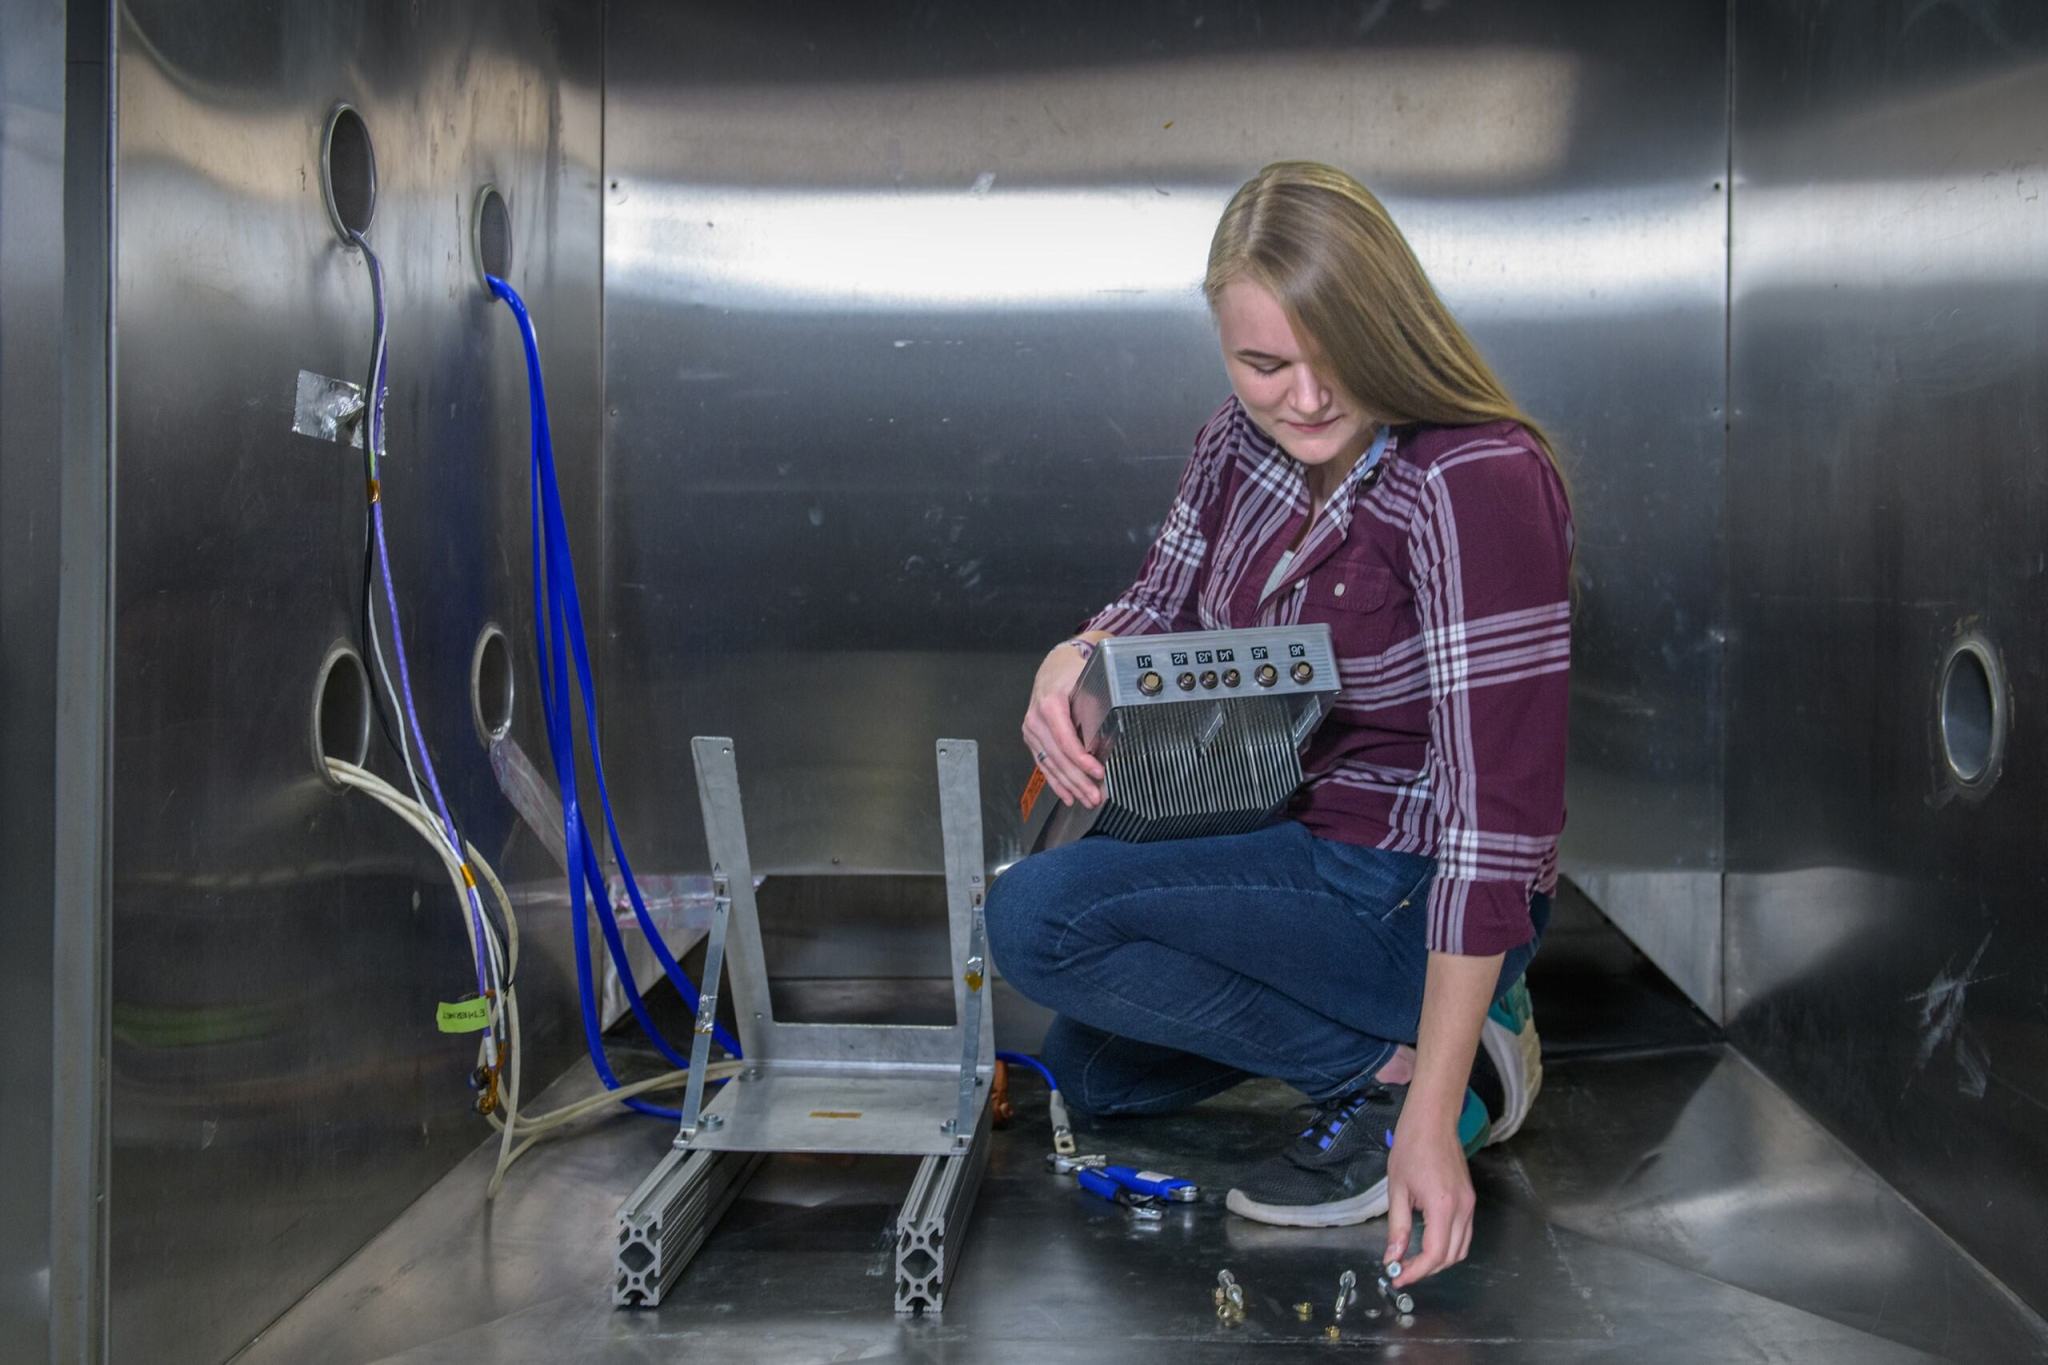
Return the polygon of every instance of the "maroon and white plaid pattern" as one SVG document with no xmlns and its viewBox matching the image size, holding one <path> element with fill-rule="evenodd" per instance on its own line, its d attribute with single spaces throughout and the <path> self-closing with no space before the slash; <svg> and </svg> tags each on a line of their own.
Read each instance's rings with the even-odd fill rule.
<svg viewBox="0 0 2048 1365">
<path fill-rule="evenodd" d="M 1566 491 L 1542 451 L 1517 424 L 1399 428 L 1374 474 L 1355 467 L 1271 594 L 1260 591 L 1311 508 L 1301 469 L 1252 420 L 1233 396 L 1201 430 L 1174 503 L 1135 583 L 1082 627 L 1124 635 L 1318 621 L 1331 624 L 1343 685 L 1332 715 L 1304 755 L 1305 781 L 1289 810 L 1316 834 L 1341 841 L 1433 856 L 1438 865 L 1427 914 L 1431 950 L 1489 956 L 1530 938 L 1529 898 L 1556 886 L 1556 840 L 1562 828 L 1569 658 L 1571 523 Z"/>
</svg>

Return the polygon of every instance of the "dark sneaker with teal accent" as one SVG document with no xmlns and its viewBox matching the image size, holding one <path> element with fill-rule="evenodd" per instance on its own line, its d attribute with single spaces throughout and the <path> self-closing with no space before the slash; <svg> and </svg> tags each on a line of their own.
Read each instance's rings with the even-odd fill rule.
<svg viewBox="0 0 2048 1365">
<path fill-rule="evenodd" d="M 1525 979 L 1518 979 L 1505 995 L 1491 1006 L 1482 1026 L 1481 1041 L 1471 1081 L 1491 1120 L 1481 1146 L 1507 1141 L 1521 1128 L 1542 1085 L 1541 1045 L 1533 1023 L 1533 1010 Z"/>
<path fill-rule="evenodd" d="M 1283 1151 L 1253 1167 L 1228 1194 L 1225 1207 L 1242 1217 L 1278 1226 L 1321 1227 L 1361 1223 L 1384 1215 L 1388 1205 L 1386 1170 L 1392 1135 L 1409 1086 L 1377 1084 L 1321 1103 L 1309 1125 Z M 1459 1122 L 1459 1135 L 1468 1156 L 1483 1144 L 1488 1128 L 1488 1113 L 1478 1095 L 1468 1090 Z"/>
</svg>

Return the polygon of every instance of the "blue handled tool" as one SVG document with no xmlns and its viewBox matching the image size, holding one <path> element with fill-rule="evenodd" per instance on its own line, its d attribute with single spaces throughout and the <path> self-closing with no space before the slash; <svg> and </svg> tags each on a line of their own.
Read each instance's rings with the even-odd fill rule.
<svg viewBox="0 0 2048 1365">
<path fill-rule="evenodd" d="M 1102 1168 L 1101 1175 L 1134 1194 L 1179 1202 L 1192 1202 L 1199 1197 L 1199 1189 L 1194 1183 L 1186 1179 L 1151 1171 L 1141 1170 L 1128 1166 L 1110 1165 Z"/>
<path fill-rule="evenodd" d="M 1127 1208 L 1134 1217 L 1156 1219 L 1162 1216 L 1155 1197 L 1138 1193 L 1124 1186 L 1097 1169 L 1083 1168 L 1075 1172 L 1076 1181 L 1080 1188 L 1104 1200 Z"/>
</svg>

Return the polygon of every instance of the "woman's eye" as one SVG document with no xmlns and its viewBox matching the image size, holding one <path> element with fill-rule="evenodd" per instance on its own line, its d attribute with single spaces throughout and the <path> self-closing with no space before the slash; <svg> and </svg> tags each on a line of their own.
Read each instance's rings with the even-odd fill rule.
<svg viewBox="0 0 2048 1365">
<path fill-rule="evenodd" d="M 1270 376 L 1278 373 L 1282 367 L 1278 365 L 1268 366 L 1253 365 L 1252 368 L 1259 374 L 1263 376 Z"/>
</svg>

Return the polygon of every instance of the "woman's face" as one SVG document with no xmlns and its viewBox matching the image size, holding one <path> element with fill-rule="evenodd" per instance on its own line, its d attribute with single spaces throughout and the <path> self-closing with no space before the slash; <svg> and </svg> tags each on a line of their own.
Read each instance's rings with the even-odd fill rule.
<svg viewBox="0 0 2048 1365">
<path fill-rule="evenodd" d="M 1236 394 L 1257 425 L 1297 461 L 1310 466 L 1354 461 L 1363 453 L 1381 423 L 1337 387 L 1299 339 L 1280 301 L 1264 287 L 1248 281 L 1233 281 L 1222 290 L 1215 307 L 1225 365 Z"/>
</svg>

